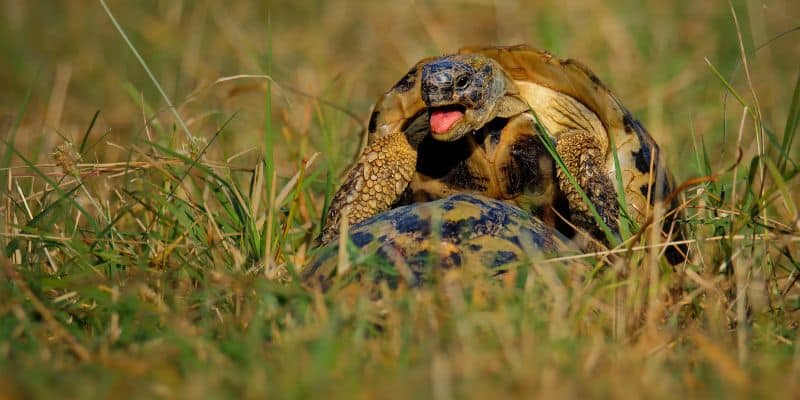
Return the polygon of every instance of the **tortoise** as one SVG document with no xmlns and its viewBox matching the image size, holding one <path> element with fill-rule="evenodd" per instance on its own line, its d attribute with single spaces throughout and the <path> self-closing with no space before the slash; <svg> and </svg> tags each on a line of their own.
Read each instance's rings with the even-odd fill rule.
<svg viewBox="0 0 800 400">
<path fill-rule="evenodd" d="M 552 212 L 565 216 L 569 224 L 608 244 L 610 239 L 600 230 L 603 223 L 616 235 L 625 220 L 644 225 L 658 203 L 668 211 L 677 208 L 677 200 L 663 204 L 672 192 L 673 184 L 659 147 L 643 127 L 589 68 L 574 60 L 561 60 L 546 52 L 524 45 L 505 47 L 466 47 L 454 54 L 421 60 L 378 100 L 369 119 L 367 145 L 332 200 L 319 239 L 322 244 L 329 243 L 343 224 L 353 224 L 396 206 L 440 198 L 456 193 L 474 193 L 505 201 L 531 211 L 549 224 L 554 224 Z M 684 247 L 674 246 L 668 249 L 667 258 L 674 264 L 683 259 Z M 555 152 L 566 170 L 554 167 L 556 163 L 544 144 L 547 138 L 553 139 Z M 663 225 L 664 231 L 679 235 L 680 231 L 672 228 L 674 212 L 669 211 Z M 581 191 L 594 207 L 602 222 L 596 220 Z M 569 175 L 573 175 L 581 190 L 576 189 Z"/>
<path fill-rule="evenodd" d="M 373 281 L 387 281 L 391 287 L 402 281 L 413 288 L 427 281 L 439 271 L 456 268 L 499 276 L 519 265 L 524 265 L 556 255 L 577 251 L 569 240 L 552 227 L 525 211 L 506 202 L 477 195 L 460 193 L 442 199 L 402 206 L 378 214 L 356 224 L 348 230 L 349 240 L 353 247 L 349 253 L 360 255 L 352 258 L 355 264 L 367 264 Z M 302 279 L 308 284 L 328 291 L 333 283 L 339 251 L 338 241 L 318 250 L 312 261 L 303 271 Z M 349 276 L 363 278 L 363 273 Z"/>
</svg>

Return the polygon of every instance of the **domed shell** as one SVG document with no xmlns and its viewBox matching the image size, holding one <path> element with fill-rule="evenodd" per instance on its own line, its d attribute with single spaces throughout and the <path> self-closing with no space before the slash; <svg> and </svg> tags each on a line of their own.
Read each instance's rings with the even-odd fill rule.
<svg viewBox="0 0 800 400">
<path fill-rule="evenodd" d="M 391 285 L 396 285 L 401 278 L 410 286 L 417 286 L 438 270 L 453 268 L 482 269 L 493 275 L 502 273 L 516 265 L 527 265 L 557 254 L 562 255 L 576 251 L 563 236 L 526 212 L 505 202 L 469 194 L 457 194 L 443 199 L 398 207 L 358 223 L 349 229 L 349 240 L 352 245 L 348 252 L 351 264 L 367 266 L 366 270 L 374 280 L 388 280 Z M 319 249 L 314 259 L 303 272 L 303 279 L 309 284 L 327 289 L 337 271 L 339 248 L 337 239 L 330 244 Z"/>
</svg>

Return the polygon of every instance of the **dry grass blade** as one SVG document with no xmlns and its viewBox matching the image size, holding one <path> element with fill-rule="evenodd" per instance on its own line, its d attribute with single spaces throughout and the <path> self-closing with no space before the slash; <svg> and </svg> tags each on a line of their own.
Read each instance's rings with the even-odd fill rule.
<svg viewBox="0 0 800 400">
<path fill-rule="evenodd" d="M 82 7 L 66 2 L 2 2 L 0 36 L 0 133 L 2 137 L 0 234 L 0 398 L 310 398 L 495 398 L 755 398 L 790 397 L 800 388 L 800 162 L 796 137 L 800 111 L 797 43 L 800 2 L 788 0 L 761 3 L 720 0 L 674 3 L 655 0 L 594 2 L 490 1 L 372 2 L 358 0 L 274 2 L 240 1 L 98 2 Z M 574 247 L 542 258 L 509 261 L 509 250 L 482 241 L 481 232 L 466 232 L 479 251 L 436 253 L 441 237 L 426 242 L 430 252 L 410 255 L 382 231 L 342 226 L 338 250 L 313 248 L 311 240 L 341 175 L 364 139 L 373 101 L 397 83 L 417 60 L 476 44 L 512 44 L 520 41 L 588 64 L 651 133 L 680 185 L 666 199 L 680 198 L 679 213 L 660 212 L 649 200 L 639 205 L 654 217 L 608 250 L 576 254 Z M 301 280 L 322 255 L 339 264 L 330 287 Z M 680 244 L 690 247 L 689 260 L 672 268 L 660 257 L 668 247 Z M 643 171 L 656 165 L 630 165 L 628 156 L 614 160 L 617 186 L 629 185 L 626 169 Z M 678 216 L 687 239 L 667 242 L 660 235 L 665 220 Z M 478 264 L 462 269 L 435 270 L 452 256 Z M 437 216 L 430 231 L 451 229 L 450 221 Z M 541 247 L 536 229 L 521 245 Z M 394 220 L 391 229 L 414 229 Z"/>
<path fill-rule="evenodd" d="M 3 266 L 6 276 L 15 283 L 17 287 L 31 303 L 35 309 L 45 321 L 47 325 L 54 335 L 56 339 L 64 340 L 71 351 L 80 361 L 85 362 L 91 361 L 91 355 L 87 349 L 72 335 L 68 332 L 54 316 L 52 312 L 44 305 L 36 295 L 32 292 L 24 278 L 16 271 L 16 267 L 7 261 L 3 261 Z"/>
</svg>

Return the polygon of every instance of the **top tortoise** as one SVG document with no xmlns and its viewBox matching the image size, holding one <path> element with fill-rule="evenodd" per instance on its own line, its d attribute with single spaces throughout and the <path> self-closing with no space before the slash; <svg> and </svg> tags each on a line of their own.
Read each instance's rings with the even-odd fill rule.
<svg viewBox="0 0 800 400">
<path fill-rule="evenodd" d="M 611 231 L 617 234 L 625 216 L 639 225 L 645 224 L 657 203 L 663 203 L 673 190 L 673 184 L 656 143 L 643 127 L 587 67 L 574 60 L 563 60 L 525 45 L 506 47 L 466 47 L 452 55 L 422 59 L 395 85 L 377 101 L 369 121 L 367 146 L 347 174 L 345 181 L 332 200 L 319 240 L 323 244 L 329 243 L 344 223 L 353 224 L 400 205 L 441 198 L 457 193 L 473 193 L 508 202 L 529 210 L 546 222 L 555 224 L 554 211 L 566 218 L 568 223 L 607 243 L 602 231 L 580 192 L 556 163 L 539 136 L 546 132 L 555 144 L 556 153 Z M 664 232 L 680 232 L 672 227 L 677 200 L 663 205 L 667 211 L 663 226 Z M 667 251 L 667 258 L 674 263 L 683 259 L 683 248 L 672 246 Z M 620 170 L 621 188 L 618 181 L 617 162 Z"/>
</svg>

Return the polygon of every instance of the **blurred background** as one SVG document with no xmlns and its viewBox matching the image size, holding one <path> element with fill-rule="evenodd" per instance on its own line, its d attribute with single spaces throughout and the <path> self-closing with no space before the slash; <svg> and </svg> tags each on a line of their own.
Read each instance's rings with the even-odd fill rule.
<svg viewBox="0 0 800 400">
<path fill-rule="evenodd" d="M 787 161 L 777 156 L 782 144 L 768 141 L 762 163 L 753 115 L 743 119 L 743 103 L 757 107 L 768 138 L 794 137 L 785 133 L 793 98 L 800 102 L 800 0 L 534 0 L 295 0 L 291 1 L 107 0 L 108 6 L 193 134 L 210 144 L 202 167 L 175 156 L 188 140 L 156 87 L 98 0 L 0 0 L 0 246 L 0 399 L 18 387 L 21 398 L 90 398 L 142 393 L 144 398 L 232 398 L 336 396 L 378 398 L 410 393 L 446 398 L 452 381 L 454 397 L 540 392 L 549 398 L 689 398 L 774 397 L 799 391 L 797 249 L 798 139 Z M 642 122 L 661 145 L 679 181 L 719 174 L 719 183 L 696 184 L 690 217 L 695 236 L 721 239 L 700 241 L 687 268 L 656 270 L 655 257 L 627 253 L 613 268 L 594 268 L 585 280 L 551 275 L 555 269 L 518 268 L 501 286 L 465 276 L 461 290 L 448 279 L 420 293 L 382 291 L 380 302 L 356 285 L 324 297 L 300 287 L 300 282 L 276 283 L 269 264 L 303 266 L 325 202 L 357 150 L 372 103 L 422 57 L 452 52 L 464 45 L 506 45 L 525 43 L 586 63 Z M 83 153 L 80 174 L 56 166 L 50 155 L 69 140 Z M 306 176 L 298 171 L 314 154 L 319 154 Z M 278 181 L 266 161 L 273 153 Z M 764 173 L 774 160 L 779 173 Z M 630 274 L 616 267 L 630 261 Z"/>
<path fill-rule="evenodd" d="M 798 71 L 800 2 L 790 0 L 702 1 L 465 0 L 393 1 L 157 1 L 145 1 L 109 1 L 109 7 L 195 135 L 210 137 L 230 118 L 234 118 L 210 148 L 209 156 L 219 161 L 240 154 L 231 162 L 251 165 L 264 146 L 265 125 L 270 118 L 278 175 L 286 178 L 296 171 L 300 160 L 320 150 L 319 163 L 340 174 L 358 149 L 360 129 L 374 100 L 420 58 L 454 51 L 462 45 L 528 43 L 563 57 L 576 58 L 589 65 L 664 146 L 679 180 L 698 175 L 694 146 L 701 140 L 711 149 L 712 167 L 727 168 L 737 156 L 735 147 L 742 111 L 709 66 L 711 62 L 748 103 L 754 100 L 741 67 L 739 42 L 732 11 L 736 12 L 753 84 L 768 129 L 782 131 Z M 66 139 L 81 141 L 99 110 L 87 142 L 94 145 L 84 155 L 84 162 L 106 162 L 130 159 L 129 151 L 148 139 L 173 146 L 184 140 L 157 90 L 110 21 L 99 2 L 2 0 L 0 32 L 0 135 L 6 139 L 21 114 L 14 145 L 24 156 L 44 164 L 53 148 Z M 752 123 L 746 123 L 742 144 L 745 156 L 756 152 Z M 246 74 L 269 74 L 274 80 L 268 109 L 266 80 L 259 78 L 218 79 Z"/>
</svg>

